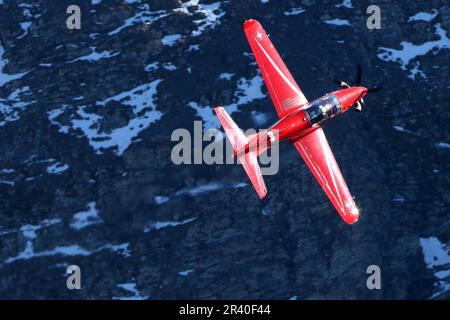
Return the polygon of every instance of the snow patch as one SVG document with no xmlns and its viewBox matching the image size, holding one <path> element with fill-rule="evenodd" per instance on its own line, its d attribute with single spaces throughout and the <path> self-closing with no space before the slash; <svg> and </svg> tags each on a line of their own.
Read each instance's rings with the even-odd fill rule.
<svg viewBox="0 0 450 320">
<path fill-rule="evenodd" d="M 3 236 L 8 234 L 15 233 L 15 231 L 13 230 L 7 230 L 6 228 L 2 227 L 0 227 L 0 236 Z"/>
<path fill-rule="evenodd" d="M 352 0 L 342 0 L 344 1 L 340 4 L 334 6 L 338 8 L 340 7 L 344 7 L 350 9 L 354 8 L 353 7 L 352 2 Z"/>
<path fill-rule="evenodd" d="M 378 58 L 387 62 L 394 62 L 400 64 L 402 70 L 407 70 L 410 62 L 418 57 L 426 55 L 431 52 L 435 54 L 444 49 L 450 49 L 450 40 L 447 36 L 447 32 L 443 29 L 442 29 L 440 24 L 435 24 L 435 34 L 441 38 L 437 40 L 428 41 L 418 45 L 405 41 L 400 42 L 401 50 L 391 48 L 383 47 L 378 48 L 379 53 L 377 55 Z M 413 79 L 418 70 L 418 65 L 415 65 L 412 69 L 416 71 L 412 75 Z M 424 76 L 423 72 L 420 73 Z"/>
<path fill-rule="evenodd" d="M 220 20 L 225 14 L 221 8 L 221 2 L 217 2 L 209 4 L 203 4 L 199 3 L 199 0 L 191 0 L 182 4 L 181 7 L 174 10 L 175 12 L 179 12 L 191 16 L 196 15 L 200 15 L 204 17 L 193 21 L 197 28 L 196 30 L 192 31 L 191 35 L 195 37 L 202 35 L 207 29 L 213 29 L 220 24 Z M 188 9 L 192 8 L 195 10 L 193 13 Z"/>
<path fill-rule="evenodd" d="M 15 182 L 14 181 L 6 180 L 0 180 L 0 184 L 4 184 L 12 186 L 16 185 L 15 184 Z"/>
<path fill-rule="evenodd" d="M 264 124 L 268 122 L 269 118 L 268 114 L 261 112 L 253 110 L 251 113 L 252 120 L 253 120 L 255 124 L 259 126 Z"/>
<path fill-rule="evenodd" d="M 402 196 L 397 194 L 393 199 L 394 202 L 403 202 L 401 203 L 405 202 L 405 198 Z"/>
<path fill-rule="evenodd" d="M 186 224 L 196 220 L 198 218 L 194 217 L 196 218 L 191 218 L 180 221 L 163 221 L 153 222 L 148 226 L 144 229 L 144 233 L 150 232 L 152 230 L 161 230 L 159 229 L 170 227 L 174 227 Z"/>
<path fill-rule="evenodd" d="M 113 30 L 108 33 L 109 36 L 114 35 L 129 27 L 136 25 L 149 25 L 171 14 L 172 13 L 168 13 L 164 10 L 155 11 L 151 11 L 148 4 L 145 4 L 137 8 L 143 11 L 140 11 L 131 17 L 126 19 L 122 25 Z"/>
<path fill-rule="evenodd" d="M 128 148 L 133 143 L 133 139 L 142 131 L 146 129 L 153 123 L 161 119 L 162 113 L 156 110 L 156 106 L 154 101 L 157 93 L 157 87 L 162 80 L 158 79 L 148 84 L 144 84 L 127 91 L 106 99 L 97 103 L 97 106 L 105 107 L 108 102 L 114 101 L 119 102 L 123 105 L 131 107 L 133 116 L 125 126 L 105 131 L 99 126 L 103 116 L 93 113 L 89 113 L 85 110 L 87 106 L 80 106 L 76 113 L 76 118 L 72 118 L 70 124 L 70 128 L 68 128 L 55 119 L 65 110 L 54 110 L 49 116 L 50 122 L 59 126 L 61 132 L 66 132 L 71 129 L 75 130 L 79 129 L 88 140 L 90 145 L 97 154 L 102 154 L 104 149 L 113 148 L 116 155 L 121 156 Z"/>
<path fill-rule="evenodd" d="M 230 116 L 237 111 L 239 106 L 248 104 L 256 100 L 264 99 L 267 96 L 261 91 L 264 83 L 263 78 L 259 74 L 250 79 L 240 78 L 237 82 L 237 87 L 234 94 L 234 102 L 224 106 Z M 204 130 L 211 128 L 220 128 L 220 122 L 213 112 L 213 109 L 209 106 L 203 107 L 195 102 L 189 102 L 187 105 L 197 111 L 197 115 L 201 118 L 204 123 Z"/>
<path fill-rule="evenodd" d="M 14 186 L 16 182 L 10 179 L 11 177 L 9 176 L 15 172 L 15 170 L 13 169 L 3 168 L 5 169 L 0 170 L 0 184 L 6 184 L 4 185 Z M 0 230 L 0 235 L 2 235 L 2 234 Z M 1 226 L 0 229 L 1 230 Z"/>
<path fill-rule="evenodd" d="M 180 190 L 176 192 L 177 197 L 178 196 L 186 194 L 193 197 L 206 193 L 222 189 L 224 188 L 224 185 L 220 183 L 209 183 L 207 184 L 206 184 L 191 188 L 185 188 Z"/>
<path fill-rule="evenodd" d="M 73 221 L 70 225 L 70 227 L 76 230 L 79 230 L 87 227 L 88 226 L 101 223 L 102 221 L 98 214 L 99 213 L 97 209 L 96 208 L 96 202 L 89 202 L 86 209 L 87 210 L 79 212 L 73 215 Z"/>
<path fill-rule="evenodd" d="M 437 148 L 448 149 L 450 148 L 450 144 L 449 143 L 439 142 L 440 143 L 436 143 L 435 145 Z"/>
<path fill-rule="evenodd" d="M 164 46 L 168 46 L 171 47 L 177 42 L 181 39 L 182 36 L 179 34 L 171 34 L 173 35 L 168 35 L 164 36 L 161 40 Z"/>
<path fill-rule="evenodd" d="M 240 188 L 248 186 L 248 185 L 247 183 L 239 182 L 241 183 L 237 183 L 232 187 L 235 188 Z"/>
<path fill-rule="evenodd" d="M 27 35 L 32 24 L 32 20 L 33 20 L 41 16 L 41 14 L 32 14 L 31 11 L 35 8 L 40 7 L 36 4 L 21 3 L 17 6 L 22 9 L 22 15 L 24 19 L 24 21 L 20 22 L 19 25 L 23 32 L 16 40 L 18 40 L 26 36 Z"/>
<path fill-rule="evenodd" d="M 87 55 L 83 56 L 77 58 L 67 62 L 68 63 L 73 63 L 77 61 L 84 61 L 93 62 L 101 60 L 99 59 L 111 58 L 118 55 L 121 52 L 114 52 L 106 50 L 99 52 L 96 51 L 96 47 L 92 46 L 91 48 L 90 46 L 91 52 L 91 53 Z"/>
<path fill-rule="evenodd" d="M 95 253 L 103 251 L 107 251 L 116 252 L 120 254 L 125 257 L 130 257 L 129 249 L 128 248 L 129 244 L 127 243 L 122 244 L 118 245 L 107 244 L 99 247 L 95 249 L 91 250 L 86 249 L 78 245 L 58 246 L 53 249 L 39 252 L 34 251 L 32 243 L 28 241 L 26 248 L 20 253 L 16 257 L 12 257 L 5 260 L 5 263 L 11 263 L 20 260 L 27 260 L 35 258 L 54 256 L 62 255 L 63 256 L 89 256 Z"/>
<path fill-rule="evenodd" d="M 192 101 L 188 103 L 188 106 L 196 110 L 197 115 L 202 119 L 204 130 L 206 130 L 210 128 L 220 128 L 221 125 L 220 122 L 213 111 L 213 110 L 210 106 L 204 107 L 201 106 L 197 103 Z"/>
<path fill-rule="evenodd" d="M 116 297 L 111 298 L 114 300 L 145 300 L 149 298 L 149 296 L 142 296 L 142 295 L 137 288 L 137 284 L 133 282 L 128 282 L 130 283 L 126 283 L 118 284 L 117 287 L 122 289 L 132 294 L 132 296 Z"/>
<path fill-rule="evenodd" d="M 185 270 L 184 270 L 177 273 L 181 276 L 187 276 L 195 270 L 193 269 L 189 269 Z"/>
<path fill-rule="evenodd" d="M 69 165 L 61 163 L 62 162 L 57 162 L 47 167 L 47 173 L 52 174 L 59 175 L 66 171 L 69 167 Z"/>
<path fill-rule="evenodd" d="M 293 15 L 298 15 L 306 11 L 306 10 L 301 7 L 296 7 L 298 8 L 292 8 L 288 10 L 284 11 L 284 15 L 288 16 Z"/>
<path fill-rule="evenodd" d="M 177 68 L 173 63 L 169 62 L 167 63 L 163 63 L 163 67 L 165 70 L 172 71 L 176 70 Z"/>
<path fill-rule="evenodd" d="M 416 76 L 420 76 L 424 79 L 427 79 L 427 77 L 423 71 L 419 69 L 420 65 L 420 62 L 417 61 L 414 65 L 413 68 L 410 69 L 410 73 L 407 77 L 413 80 L 417 79 L 416 78 Z"/>
<path fill-rule="evenodd" d="M 402 132 L 406 132 L 406 129 L 401 126 L 397 125 L 394 125 L 393 128 L 397 131 Z"/>
<path fill-rule="evenodd" d="M 23 96 L 32 94 L 28 86 L 24 86 L 26 87 L 19 88 L 13 91 L 6 99 L 0 97 L 0 116 L 3 116 L 0 119 L 0 127 L 5 126 L 9 122 L 16 121 L 20 119 L 19 112 L 36 101 L 32 101 L 28 102 L 23 101 Z M 0 83 L 1 81 L 1 73 L 0 75 Z"/>
<path fill-rule="evenodd" d="M 4 67 L 8 64 L 9 60 L 5 58 L 3 58 L 5 51 L 2 45 L 0 45 L 0 87 L 4 86 L 7 83 L 21 78 L 29 72 L 25 72 L 13 74 L 7 74 L 3 72 Z"/>
<path fill-rule="evenodd" d="M 350 22 L 349 21 L 345 19 L 341 19 L 335 18 L 336 19 L 324 20 L 323 22 L 330 25 L 343 26 L 351 26 Z"/>
<path fill-rule="evenodd" d="M 56 119 L 66 111 L 67 105 L 63 105 L 61 108 L 52 110 L 47 112 L 48 118 L 51 124 L 52 124 L 58 127 L 59 128 L 59 132 L 68 134 L 69 132 L 70 127 L 69 126 L 60 124 Z"/>
<path fill-rule="evenodd" d="M 25 225 L 20 228 L 20 230 L 25 238 L 29 240 L 34 240 L 37 236 L 37 232 L 42 229 L 45 228 L 61 223 L 61 219 L 57 218 L 53 219 L 46 219 L 40 222 L 39 224 L 35 225 Z"/>
<path fill-rule="evenodd" d="M 259 74 L 250 79 L 243 78 L 239 79 L 237 85 L 237 89 L 234 95 L 237 100 L 237 102 L 233 104 L 227 106 L 228 112 L 234 112 L 237 106 L 248 104 L 256 100 L 264 99 L 267 95 L 262 92 L 262 88 L 264 83 L 263 79 Z"/>
<path fill-rule="evenodd" d="M 435 9 L 433 9 L 431 13 L 427 12 L 420 12 L 410 17 L 409 16 L 408 22 L 421 21 L 430 22 L 438 15 L 438 11 Z"/>
<path fill-rule="evenodd" d="M 50 227 L 55 225 L 61 223 L 61 219 L 46 219 L 35 225 L 25 225 L 20 228 L 22 235 L 27 241 L 24 250 L 20 252 L 17 256 L 8 258 L 3 262 L 7 264 L 22 260 L 27 260 L 35 258 L 54 256 L 60 255 L 65 256 L 88 256 L 95 253 L 106 250 L 108 251 L 117 252 L 125 257 L 129 257 L 129 244 L 125 243 L 117 245 L 110 244 L 106 244 L 95 249 L 88 250 L 78 245 L 58 246 L 52 249 L 38 252 L 34 251 L 34 241 L 37 237 L 38 233 L 41 229 Z"/>
<path fill-rule="evenodd" d="M 28 31 L 32 24 L 32 22 L 30 21 L 24 21 L 26 22 L 22 22 L 19 24 L 21 28 L 24 32 L 25 33 L 18 38 L 19 39 L 23 37 L 28 34 Z"/>
<path fill-rule="evenodd" d="M 240 182 L 241 183 L 236 183 L 232 185 L 225 185 L 221 183 L 215 182 L 211 182 L 209 183 L 190 188 L 185 188 L 178 190 L 175 194 L 176 196 L 187 195 L 194 197 L 207 193 L 229 188 L 240 188 L 245 187 L 249 184 Z"/>
<path fill-rule="evenodd" d="M 231 80 L 231 78 L 236 74 L 232 73 L 224 72 L 225 73 L 221 73 L 218 77 L 219 80 Z"/>
<path fill-rule="evenodd" d="M 428 238 L 420 238 L 420 244 L 422 248 L 424 259 L 428 269 L 431 269 L 435 276 L 437 280 L 435 284 L 435 291 L 430 298 L 435 298 L 450 290 L 450 279 L 448 279 L 450 276 L 450 246 L 446 245 L 442 243 L 435 237 L 430 237 Z"/>
<path fill-rule="evenodd" d="M 393 128 L 397 131 L 409 134 L 417 137 L 421 137 L 421 135 L 419 133 L 406 129 L 403 127 L 399 125 L 394 125 Z"/>
<path fill-rule="evenodd" d="M 187 52 L 197 51 L 200 49 L 200 45 L 198 45 L 198 44 L 192 45 L 193 44 L 189 45 Z"/>
<path fill-rule="evenodd" d="M 159 62 L 154 62 L 152 63 L 151 63 L 145 66 L 144 70 L 148 72 L 151 72 L 157 70 L 159 67 Z"/>
<path fill-rule="evenodd" d="M 169 197 L 163 196 L 155 196 L 154 199 L 154 204 L 155 202 L 158 206 L 159 205 L 163 204 L 169 201 L 170 199 Z"/>
</svg>

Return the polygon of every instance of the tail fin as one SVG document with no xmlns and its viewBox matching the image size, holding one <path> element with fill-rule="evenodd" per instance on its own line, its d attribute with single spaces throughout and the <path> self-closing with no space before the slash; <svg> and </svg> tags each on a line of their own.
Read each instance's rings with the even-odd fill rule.
<svg viewBox="0 0 450 320">
<path fill-rule="evenodd" d="M 258 151 L 250 151 L 239 156 L 238 157 L 252 183 L 258 195 L 261 199 L 265 197 L 267 193 L 267 191 L 257 159 Z M 241 150 L 247 145 L 249 141 L 245 135 L 227 113 L 223 107 L 215 107 L 214 110 L 225 131 L 228 138 L 235 151 Z"/>
</svg>

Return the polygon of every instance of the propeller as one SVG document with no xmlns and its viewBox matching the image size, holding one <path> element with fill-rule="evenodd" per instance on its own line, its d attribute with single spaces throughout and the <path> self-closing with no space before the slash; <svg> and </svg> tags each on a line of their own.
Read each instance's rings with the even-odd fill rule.
<svg viewBox="0 0 450 320">
<path fill-rule="evenodd" d="M 356 102 L 356 105 L 354 109 L 355 111 L 360 112 L 362 111 L 362 107 L 366 107 L 363 97 Z M 381 90 L 382 88 L 382 86 L 381 85 L 370 88 L 367 88 L 367 93 L 372 92 L 376 92 Z"/>
<path fill-rule="evenodd" d="M 362 68 L 360 64 L 357 64 L 356 75 L 356 81 L 355 81 L 357 86 L 359 86 L 361 84 L 362 78 Z"/>
<path fill-rule="evenodd" d="M 367 89 L 367 92 L 375 92 L 379 91 L 383 88 L 380 84 L 379 86 L 377 86 L 370 88 Z"/>
<path fill-rule="evenodd" d="M 356 86 L 360 86 L 362 81 L 362 69 L 361 64 L 357 64 L 356 70 L 355 83 Z M 357 100 L 357 101 L 354 105 L 354 110 L 358 112 L 362 111 L 362 107 L 366 106 L 363 98 L 361 98 Z M 339 87 L 346 88 L 350 88 L 349 84 L 343 81 L 339 80 L 334 80 L 334 81 Z M 382 88 L 381 84 L 380 86 L 376 86 L 371 88 L 368 88 L 366 92 L 376 92 L 382 89 Z"/>
</svg>

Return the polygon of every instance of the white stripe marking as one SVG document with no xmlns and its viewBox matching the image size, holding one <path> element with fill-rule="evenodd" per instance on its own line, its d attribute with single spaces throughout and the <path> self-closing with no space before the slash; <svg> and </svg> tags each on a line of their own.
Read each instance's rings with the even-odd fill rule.
<svg viewBox="0 0 450 320">
<path fill-rule="evenodd" d="M 317 174 L 317 178 L 320 184 L 326 193 L 325 187 L 326 189 L 330 192 L 326 194 L 330 196 L 334 199 L 338 206 L 339 205 L 338 200 L 330 187 L 327 180 L 323 174 L 319 166 L 313 161 L 313 157 L 308 153 L 301 139 L 298 143 L 302 150 L 304 155 L 306 156 L 309 162 L 310 164 L 311 162 L 312 167 Z"/>
<path fill-rule="evenodd" d="M 327 147 L 327 151 L 325 153 L 325 157 L 327 164 L 328 169 L 331 176 L 334 187 L 337 194 L 339 198 L 341 210 L 345 213 L 345 212 L 340 194 L 339 190 L 337 187 L 334 175 L 334 170 L 332 170 L 330 160 L 330 151 Z"/>
<path fill-rule="evenodd" d="M 254 35 L 253 36 L 253 37 L 256 42 L 263 52 L 269 61 L 276 70 L 280 75 L 283 79 L 289 86 L 294 92 L 303 97 L 304 100 L 306 100 L 303 95 L 302 92 L 297 89 L 289 80 L 284 74 L 278 67 L 270 57 L 261 45 L 256 39 Z"/>
</svg>

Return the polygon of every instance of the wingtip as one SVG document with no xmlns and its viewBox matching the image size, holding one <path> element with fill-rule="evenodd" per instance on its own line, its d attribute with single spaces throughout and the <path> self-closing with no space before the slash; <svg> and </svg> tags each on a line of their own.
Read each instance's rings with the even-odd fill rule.
<svg viewBox="0 0 450 320">
<path fill-rule="evenodd" d="M 355 210 L 351 212 L 350 213 L 349 215 L 345 216 L 344 220 L 347 224 L 352 225 L 356 223 L 359 219 L 360 215 L 359 211 L 355 206 Z"/>
<path fill-rule="evenodd" d="M 259 24 L 259 22 L 257 20 L 253 19 L 249 19 L 244 22 L 244 29 L 248 29 L 255 25 Z"/>
<path fill-rule="evenodd" d="M 217 114 L 220 112 L 222 112 L 223 108 L 222 106 L 215 106 L 217 107 L 213 107 L 214 112 Z"/>
<path fill-rule="evenodd" d="M 351 220 L 347 220 L 345 221 L 348 225 L 352 225 L 356 224 L 357 221 L 358 223 L 359 217 L 357 217 Z"/>
<path fill-rule="evenodd" d="M 257 190 L 258 195 L 261 200 L 262 200 L 267 196 L 268 192 L 266 187 L 264 185 L 261 190 Z"/>
<path fill-rule="evenodd" d="M 267 191 L 263 193 L 258 193 L 258 195 L 260 199 L 261 200 L 265 199 L 267 195 Z"/>
</svg>

